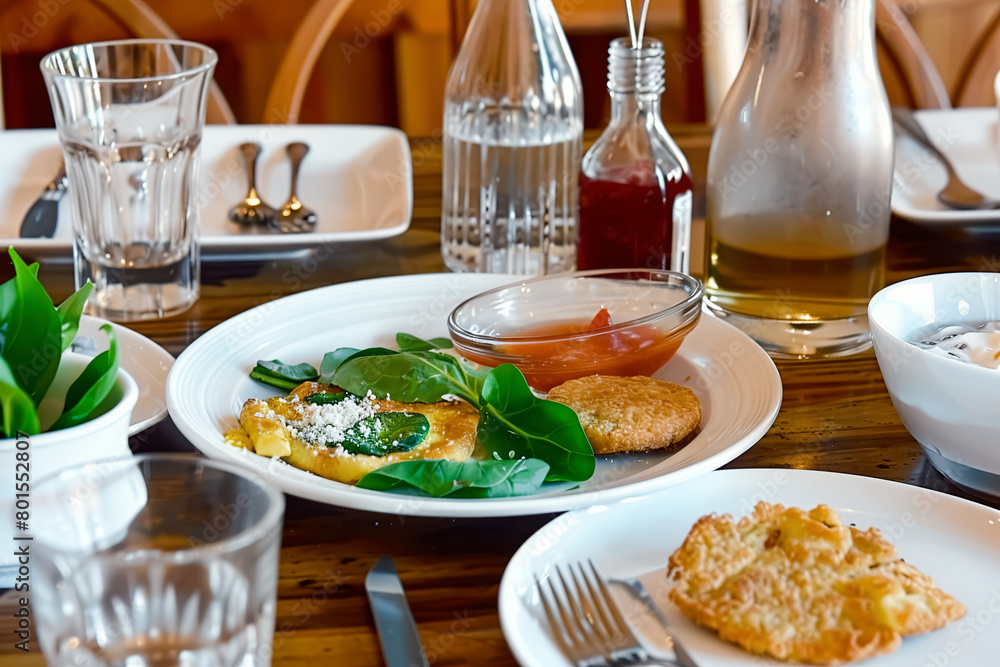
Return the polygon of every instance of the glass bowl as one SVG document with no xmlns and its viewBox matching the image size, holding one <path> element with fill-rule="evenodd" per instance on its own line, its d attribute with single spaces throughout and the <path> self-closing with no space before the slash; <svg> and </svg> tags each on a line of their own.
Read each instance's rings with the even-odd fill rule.
<svg viewBox="0 0 1000 667">
<path fill-rule="evenodd" d="M 531 387 L 544 392 L 570 379 L 597 374 L 623 376 L 652 375 L 670 359 L 701 316 L 702 282 L 685 274 L 663 270 L 625 269 L 580 271 L 524 280 L 482 293 L 461 303 L 448 317 L 448 328 L 456 351 L 468 360 L 489 366 L 511 363 L 521 370 Z M 605 311 L 610 317 L 610 326 L 606 326 Z"/>
</svg>

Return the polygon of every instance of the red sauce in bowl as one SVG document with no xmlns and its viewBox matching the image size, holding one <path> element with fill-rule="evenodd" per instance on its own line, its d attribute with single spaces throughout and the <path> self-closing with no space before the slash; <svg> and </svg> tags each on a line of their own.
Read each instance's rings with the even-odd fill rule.
<svg viewBox="0 0 1000 667">
<path fill-rule="evenodd" d="M 568 380 L 596 374 L 617 376 L 652 375 L 674 356 L 687 332 L 694 327 L 695 323 L 667 333 L 653 325 L 639 326 L 599 334 L 600 330 L 610 326 L 611 322 L 606 309 L 602 309 L 589 324 L 569 322 L 552 323 L 519 332 L 518 337 L 539 337 L 539 340 L 520 340 L 497 346 L 496 353 L 510 359 L 503 359 L 466 350 L 462 351 L 463 356 L 477 363 L 493 366 L 508 360 L 520 369 L 531 387 L 544 392 Z M 564 337 L 556 340 L 547 337 Z"/>
</svg>

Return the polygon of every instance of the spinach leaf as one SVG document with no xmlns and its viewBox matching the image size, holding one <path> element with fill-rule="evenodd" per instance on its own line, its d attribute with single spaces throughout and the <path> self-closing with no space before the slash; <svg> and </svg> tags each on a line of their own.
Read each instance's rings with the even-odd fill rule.
<svg viewBox="0 0 1000 667">
<path fill-rule="evenodd" d="M 430 424 L 425 415 L 418 413 L 388 412 L 374 415 L 360 420 L 346 431 L 341 446 L 351 454 L 361 454 L 375 456 L 384 456 L 391 453 L 410 451 L 424 440 L 429 432 Z"/>
<path fill-rule="evenodd" d="M 310 364 L 306 363 L 302 363 L 294 365 L 288 365 L 276 360 L 268 361 L 260 359 L 257 363 L 257 367 L 262 369 L 276 377 L 280 377 L 289 380 L 296 380 L 300 382 L 312 381 L 317 379 L 319 374 L 315 368 Z"/>
<path fill-rule="evenodd" d="M 483 401 L 477 433 L 480 442 L 491 456 L 495 454 L 503 459 L 538 458 L 547 462 L 551 466 L 544 481 L 584 481 L 592 476 L 597 466 L 593 450 L 573 410 L 565 405 L 535 397 L 520 371 L 511 364 L 503 364 L 493 369 L 484 382 L 482 394 Z"/>
<path fill-rule="evenodd" d="M 318 380 L 318 373 L 314 367 L 306 362 L 295 365 L 288 365 L 276 360 L 259 360 L 250 374 L 251 378 L 266 384 L 288 391 L 293 389 L 304 382 Z"/>
<path fill-rule="evenodd" d="M 401 352 L 423 351 L 428 351 L 448 349 L 454 346 L 449 338 L 433 338 L 429 340 L 425 340 L 407 333 L 397 333 L 396 340 L 398 347 Z"/>
<path fill-rule="evenodd" d="M 269 374 L 256 367 L 250 372 L 249 377 L 260 382 L 283 390 L 287 392 L 292 390 L 302 383 L 295 381 L 282 379 Z"/>
<path fill-rule="evenodd" d="M 319 382 L 326 384 L 332 384 L 332 375 L 342 362 L 359 351 L 357 348 L 346 347 L 342 347 L 325 354 L 321 363 Z"/>
<path fill-rule="evenodd" d="M 7 326 L 2 355 L 12 371 L 18 385 L 29 395 L 36 406 L 45 394 L 55 375 L 62 352 L 61 322 L 51 299 L 33 272 L 11 247 L 9 251 L 15 268 L 13 303 L 7 316 Z"/>
<path fill-rule="evenodd" d="M 93 288 L 93 284 L 88 280 L 86 284 L 60 304 L 57 311 L 61 324 L 61 346 L 63 351 L 68 349 L 79 331 L 79 321 L 86 302 Z"/>
<path fill-rule="evenodd" d="M 19 432 L 34 435 L 40 433 L 40 424 L 35 404 L 27 394 L 17 385 L 10 367 L 4 358 L 0 357 L 0 411 L 2 415 L 3 437 L 9 438 L 14 437 Z"/>
<path fill-rule="evenodd" d="M 87 421 L 110 393 L 115 383 L 119 367 L 117 353 L 117 342 L 115 333 L 111 326 L 107 324 L 102 326 L 101 330 L 108 334 L 110 342 L 108 350 L 99 354 L 90 361 L 82 373 L 72 384 L 67 392 L 63 412 L 49 430 L 52 431 L 72 426 Z"/>
<path fill-rule="evenodd" d="M 319 393 L 307 395 L 304 400 L 309 403 L 319 405 L 328 405 L 338 403 L 346 398 L 347 394 L 343 392 L 337 393 Z"/>
<path fill-rule="evenodd" d="M 415 460 L 390 464 L 367 474 L 356 485 L 360 488 L 385 491 L 399 491 L 416 495 L 459 498 L 496 498 L 529 495 L 538 491 L 549 469 L 548 464 L 538 459 L 498 460 L 456 462 L 444 460 Z"/>
<path fill-rule="evenodd" d="M 387 349 L 383 353 L 363 355 L 369 350 L 363 350 L 344 361 L 333 374 L 333 383 L 356 395 L 365 395 L 369 389 L 379 398 L 391 397 L 402 402 L 423 402 L 432 403 L 440 400 L 445 394 L 454 394 L 479 409 L 479 392 L 490 369 L 473 369 L 465 363 L 447 354 L 429 351 L 407 352 L 395 352 Z"/>
</svg>

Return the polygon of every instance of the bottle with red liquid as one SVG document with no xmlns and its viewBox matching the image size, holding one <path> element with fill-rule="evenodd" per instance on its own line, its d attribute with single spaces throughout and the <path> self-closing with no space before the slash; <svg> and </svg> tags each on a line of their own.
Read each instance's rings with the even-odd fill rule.
<svg viewBox="0 0 1000 667">
<path fill-rule="evenodd" d="M 611 98 L 611 119 L 609 125 L 584 157 L 579 182 L 579 228 L 577 269 L 628 268 L 667 269 L 687 273 L 689 269 L 692 186 L 687 160 L 668 133 L 661 120 L 660 101 L 664 86 L 664 50 L 661 41 L 649 38 L 643 40 L 640 48 L 633 48 L 627 39 L 612 40 L 609 50 L 608 88 Z"/>
</svg>

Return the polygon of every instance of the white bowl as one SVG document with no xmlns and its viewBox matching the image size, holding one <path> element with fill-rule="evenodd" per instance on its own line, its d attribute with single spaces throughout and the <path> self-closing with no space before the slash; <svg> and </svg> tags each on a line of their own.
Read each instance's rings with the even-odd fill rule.
<svg viewBox="0 0 1000 667">
<path fill-rule="evenodd" d="M 13 537 L 31 535 L 31 503 L 30 490 L 34 483 L 53 472 L 90 461 L 131 456 L 128 444 L 128 431 L 132 412 L 137 402 L 139 393 L 136 383 L 128 373 L 119 368 L 116 384 L 106 401 L 107 411 L 87 422 L 62 430 L 30 436 L 27 447 L 22 444 L 19 448 L 17 439 L 0 439 L 0 470 L 6 471 L 9 479 L 0 485 L 0 518 L 0 545 L 15 545 Z M 57 412 L 61 410 L 66 391 L 90 361 L 90 357 L 71 352 L 64 352 L 57 374 L 40 406 L 40 418 L 44 427 L 54 421 Z M 28 531 L 20 531 L 15 529 L 16 511 L 18 473 L 27 478 L 29 496 L 19 500 L 27 500 Z M 10 587 L 17 574 L 17 566 L 12 547 L 0 550 L 0 588 Z M 22 452 L 27 452 L 28 461 L 19 460 L 17 455 Z"/>
<path fill-rule="evenodd" d="M 1000 497 L 1000 371 L 945 357 L 907 342 L 917 330 L 931 325 L 974 324 L 1000 320 L 1000 273 L 951 273 L 925 276 L 904 281 L 885 288 L 871 299 L 868 311 L 875 353 L 893 403 L 905 427 L 921 446 L 934 467 L 955 483 L 970 490 Z"/>
</svg>

